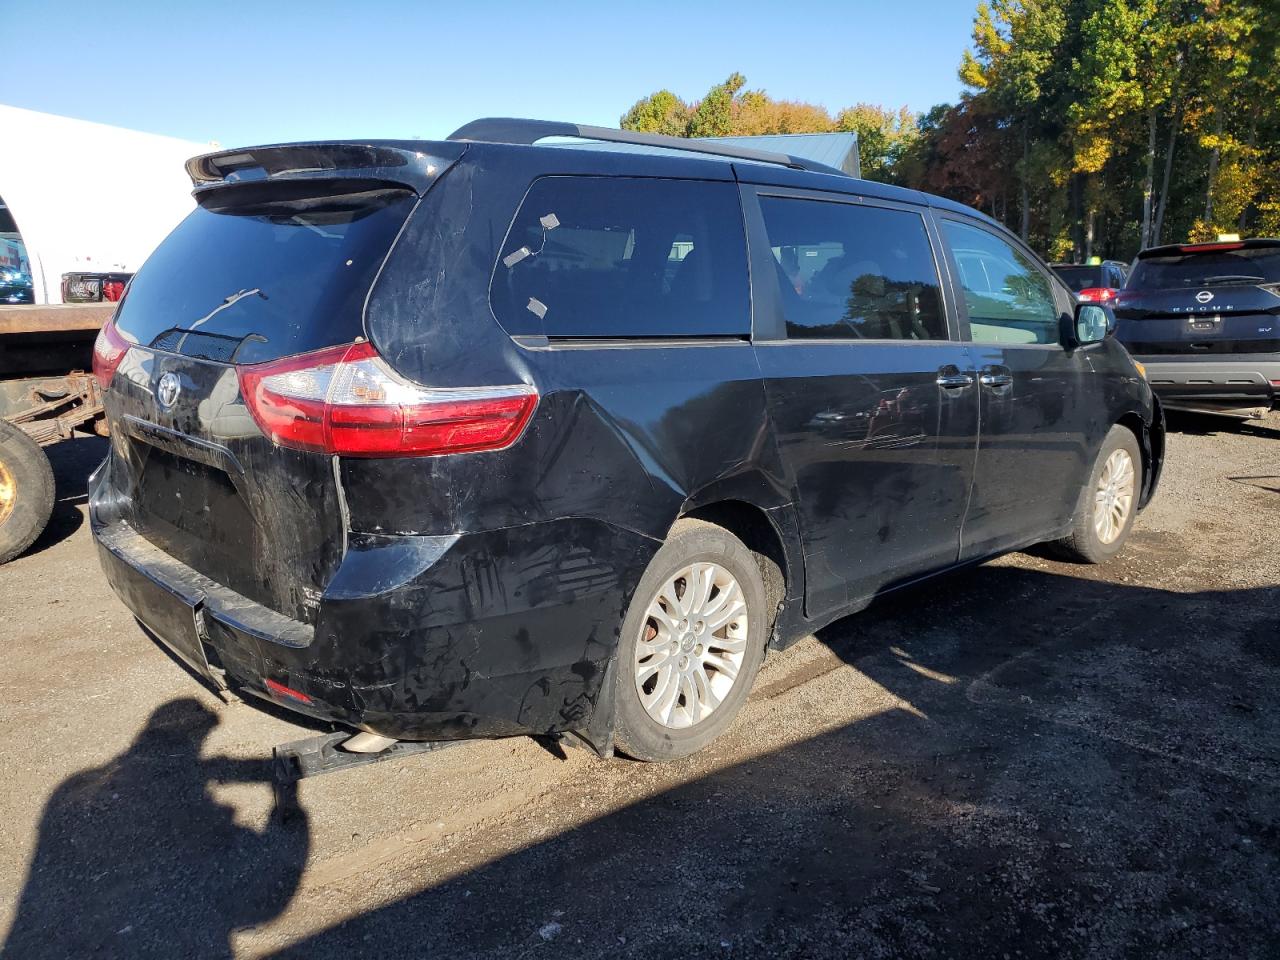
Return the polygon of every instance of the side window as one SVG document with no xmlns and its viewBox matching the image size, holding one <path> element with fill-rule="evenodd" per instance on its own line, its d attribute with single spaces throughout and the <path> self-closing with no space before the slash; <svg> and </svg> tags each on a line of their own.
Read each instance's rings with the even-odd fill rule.
<svg viewBox="0 0 1280 960">
<path fill-rule="evenodd" d="M 1059 318 L 1049 281 L 1028 257 L 1003 239 L 985 229 L 956 221 L 943 219 L 941 225 L 953 252 L 969 315 L 972 341 L 982 343 L 1018 344 L 1046 344 L 1059 342 Z"/>
<path fill-rule="evenodd" d="M 535 180 L 514 220 L 495 269 L 489 296 L 496 316 L 510 334 L 543 334 L 550 337 L 637 337 L 748 335 L 751 327 L 744 230 L 736 186 L 729 183 L 653 179 L 556 176 Z"/>
<path fill-rule="evenodd" d="M 914 212 L 819 200 L 760 197 L 769 244 L 774 255 L 788 338 L 930 340 L 947 339 L 936 265 L 922 216 Z"/>
</svg>

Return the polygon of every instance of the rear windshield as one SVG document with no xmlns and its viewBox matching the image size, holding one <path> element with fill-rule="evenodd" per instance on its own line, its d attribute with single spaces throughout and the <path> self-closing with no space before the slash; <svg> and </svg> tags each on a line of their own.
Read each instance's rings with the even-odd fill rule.
<svg viewBox="0 0 1280 960">
<path fill-rule="evenodd" d="M 225 362 L 254 363 L 348 342 L 362 334 L 362 306 L 374 277 L 413 202 L 414 195 L 404 190 L 376 189 L 350 193 L 268 199 L 229 208 L 199 207 L 158 247 L 134 279 L 116 320 L 120 328 L 136 342 L 172 353 Z"/>
<path fill-rule="evenodd" d="M 1077 292 L 1089 288 L 1106 286 L 1103 275 L 1103 268 L 1099 266 L 1085 266 L 1053 267 L 1054 271 L 1068 286 L 1072 291 Z"/>
<path fill-rule="evenodd" d="M 1250 249 L 1222 250 L 1199 253 L 1189 253 L 1139 259 L 1126 285 L 1126 289 L 1155 288 L 1176 288 L 1222 284 L 1240 284 L 1280 282 L 1280 247 L 1262 247 Z"/>
</svg>

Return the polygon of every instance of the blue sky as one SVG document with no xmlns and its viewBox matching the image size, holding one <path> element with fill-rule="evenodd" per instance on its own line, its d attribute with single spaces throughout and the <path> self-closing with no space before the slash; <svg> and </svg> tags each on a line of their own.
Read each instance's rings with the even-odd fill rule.
<svg viewBox="0 0 1280 960">
<path fill-rule="evenodd" d="M 818 102 L 833 110 L 860 101 L 922 110 L 958 96 L 957 65 L 968 38 L 975 4 L 969 0 L 901 0 L 897 2 L 792 2 L 682 3 L 476 2 L 275 2 L 204 4 L 134 0 L 116 4 L 47 0 L 4 0 L 1 103 L 228 146 L 274 141 L 349 136 L 441 138 L 469 119 L 489 115 L 525 116 L 612 125 L 636 99 L 664 85 L 691 100 L 736 69 L 774 97 Z"/>
</svg>

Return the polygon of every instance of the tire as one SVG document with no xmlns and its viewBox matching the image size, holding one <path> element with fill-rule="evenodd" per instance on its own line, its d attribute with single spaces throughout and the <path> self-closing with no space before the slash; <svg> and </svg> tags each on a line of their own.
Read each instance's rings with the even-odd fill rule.
<svg viewBox="0 0 1280 960">
<path fill-rule="evenodd" d="M 1143 482 L 1142 458 L 1137 439 L 1132 431 L 1119 424 L 1111 428 L 1102 445 L 1086 485 L 1081 492 L 1073 519 L 1071 534 L 1051 544 L 1052 552 L 1066 559 L 1089 564 L 1099 564 L 1109 561 L 1121 550 L 1131 533 Z M 1110 463 L 1114 471 L 1122 453 L 1127 456 L 1130 467 L 1127 508 L 1121 521 L 1117 522 L 1115 512 L 1111 514 L 1112 527 L 1102 522 L 1100 532 L 1099 509 L 1105 505 L 1112 506 L 1121 499 L 1118 495 L 1110 504 L 1103 497 L 1102 485 Z"/>
<path fill-rule="evenodd" d="M 671 760 L 689 755 L 710 744 L 731 724 L 749 694 L 762 661 L 772 621 L 760 559 L 724 528 L 704 521 L 686 519 L 678 521 L 642 576 L 623 623 L 616 674 L 615 746 L 624 754 L 641 761 Z M 654 603 L 666 612 L 673 603 L 696 602 L 688 592 L 697 588 L 690 577 L 678 578 L 678 574 L 691 572 L 700 579 L 710 570 L 713 575 L 701 610 L 710 612 L 707 622 L 685 616 L 660 625 L 650 614 Z M 666 698 L 657 696 L 663 670 L 658 664 L 667 663 Z M 699 623 L 714 624 L 715 617 L 728 618 L 724 624 L 697 632 Z M 741 603 L 735 616 L 716 602 Z M 667 723 L 656 720 L 650 709 L 667 716 Z M 681 630 L 669 642 L 661 639 Z M 681 664 L 689 665 L 681 680 Z"/>
<path fill-rule="evenodd" d="M 0 564 L 4 564 L 23 553 L 37 538 L 44 529 L 50 517 L 54 500 L 54 478 L 49 460 L 38 444 L 17 427 L 5 421 L 0 421 Z"/>
</svg>

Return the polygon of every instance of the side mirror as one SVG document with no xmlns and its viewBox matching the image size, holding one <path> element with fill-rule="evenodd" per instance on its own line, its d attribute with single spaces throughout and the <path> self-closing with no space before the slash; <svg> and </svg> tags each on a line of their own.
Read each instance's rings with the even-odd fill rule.
<svg viewBox="0 0 1280 960">
<path fill-rule="evenodd" d="M 1116 325 L 1114 313 L 1110 307 L 1095 303 L 1078 303 L 1075 308 L 1074 323 L 1071 339 L 1079 346 L 1100 342 L 1113 333 Z"/>
</svg>

